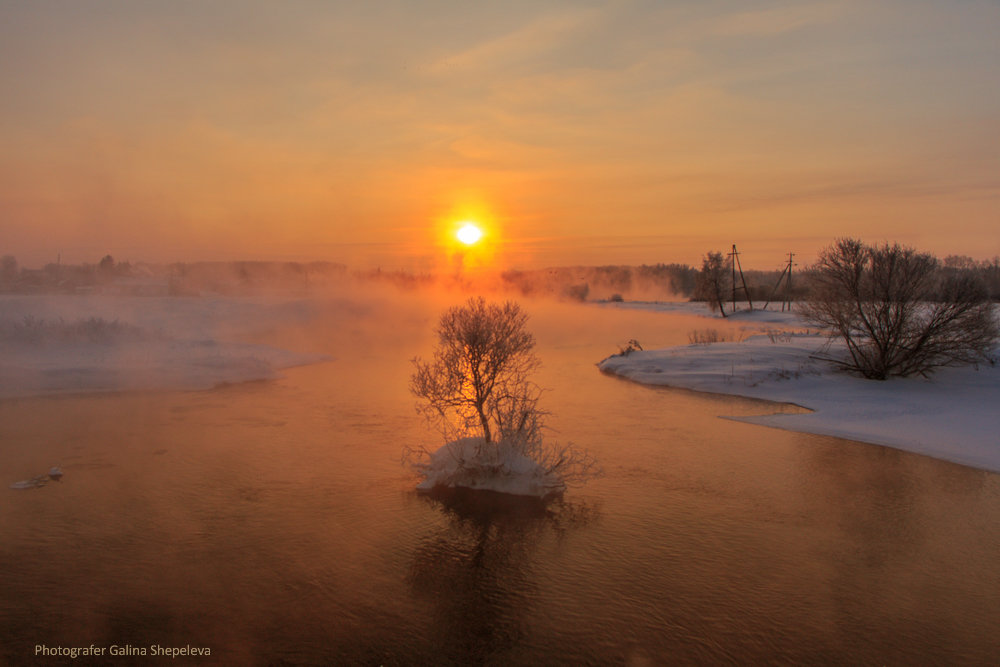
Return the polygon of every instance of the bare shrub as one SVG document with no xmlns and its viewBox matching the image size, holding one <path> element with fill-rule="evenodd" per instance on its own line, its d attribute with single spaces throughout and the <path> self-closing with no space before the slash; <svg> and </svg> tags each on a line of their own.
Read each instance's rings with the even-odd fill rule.
<svg viewBox="0 0 1000 667">
<path fill-rule="evenodd" d="M 767 328 L 763 330 L 766 336 L 767 336 L 771 343 L 787 343 L 791 342 L 793 336 L 792 332 L 770 328 Z"/>
<path fill-rule="evenodd" d="M 688 333 L 689 344 L 700 345 L 705 345 L 717 343 L 725 339 L 724 335 L 718 329 L 708 328 L 707 329 L 693 330 Z"/>
<path fill-rule="evenodd" d="M 706 345 L 724 342 L 743 342 L 754 331 L 746 327 L 741 327 L 740 329 L 724 331 L 714 328 L 697 329 L 689 331 L 688 336 L 689 344 L 696 345 Z"/>
<path fill-rule="evenodd" d="M 856 239 L 840 239 L 823 251 L 811 275 L 811 296 L 803 303 L 802 312 L 806 318 L 845 342 L 850 358 L 837 363 L 870 379 L 884 379 L 891 376 L 926 375 L 939 367 L 987 360 L 1000 332 L 984 287 L 972 274 L 942 275 L 934 256 L 898 245 L 869 246 Z"/>
<path fill-rule="evenodd" d="M 640 343 L 635 339 L 630 339 L 624 347 L 619 346 L 619 351 L 614 356 L 627 356 L 636 351 L 642 351 L 643 349 Z"/>
</svg>

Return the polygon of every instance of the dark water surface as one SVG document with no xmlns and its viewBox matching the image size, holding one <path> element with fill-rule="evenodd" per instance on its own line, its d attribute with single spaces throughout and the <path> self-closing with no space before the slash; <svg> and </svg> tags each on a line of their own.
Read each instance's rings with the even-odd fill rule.
<svg viewBox="0 0 1000 667">
<path fill-rule="evenodd" d="M 1000 481 L 997 475 L 885 448 L 752 426 L 716 417 L 773 410 L 762 402 L 643 387 L 600 374 L 592 364 L 633 336 L 650 345 L 686 343 L 686 333 L 705 324 L 681 316 L 529 304 L 538 340 L 554 438 L 588 448 L 601 460 L 606 474 L 549 505 L 479 495 L 417 496 L 414 478 L 398 463 L 403 445 L 436 440 L 414 412 L 407 386 L 411 357 L 429 352 L 435 310 L 412 305 L 386 326 L 371 312 L 355 312 L 347 322 L 319 307 L 306 326 L 256 335 L 256 339 L 331 353 L 330 363 L 289 370 L 281 380 L 194 391 L 10 400 L 0 403 L 0 469 L 6 474 L 0 511 L 0 664 L 98 664 L 102 660 L 35 657 L 35 646 L 209 647 L 211 658 L 103 658 L 107 664 L 462 664 L 998 664 L 1000 657 Z M 44 471 L 59 462 L 64 480 L 32 491 L 9 491 L 6 484 Z"/>
</svg>

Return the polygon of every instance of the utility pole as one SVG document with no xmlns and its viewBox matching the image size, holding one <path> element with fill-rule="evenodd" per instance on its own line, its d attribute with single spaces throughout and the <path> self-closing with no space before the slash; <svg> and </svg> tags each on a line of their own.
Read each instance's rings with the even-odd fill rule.
<svg viewBox="0 0 1000 667">
<path fill-rule="evenodd" d="M 736 312 L 736 268 L 737 254 L 736 245 L 733 243 L 730 255 L 732 274 L 731 284 L 732 290 L 732 312 Z"/>
<path fill-rule="evenodd" d="M 791 310 L 790 300 L 791 296 L 792 282 L 793 252 L 789 252 L 788 267 L 788 278 L 786 284 L 785 297 L 786 297 L 782 307 L 782 311 L 785 311 L 785 306 L 787 303 L 788 310 Z"/>
<path fill-rule="evenodd" d="M 784 311 L 787 307 L 790 312 L 791 308 L 790 304 L 792 281 L 792 270 L 794 253 L 788 252 L 788 261 L 778 279 L 764 307 L 765 311 L 781 284 L 782 280 L 786 278 L 784 297 L 781 310 Z"/>
<path fill-rule="evenodd" d="M 750 311 L 753 311 L 753 306 L 739 259 L 739 254 L 734 243 L 730 254 L 732 270 L 732 301 L 733 305 L 732 309 L 734 313 L 736 309 L 736 272 L 738 267 L 742 284 L 742 288 L 746 297 Z"/>
</svg>

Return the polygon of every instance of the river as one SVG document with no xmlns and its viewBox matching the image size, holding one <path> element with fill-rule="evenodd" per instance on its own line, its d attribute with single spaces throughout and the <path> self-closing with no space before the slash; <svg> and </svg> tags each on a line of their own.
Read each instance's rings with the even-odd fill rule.
<svg viewBox="0 0 1000 667">
<path fill-rule="evenodd" d="M 686 343 L 688 331 L 706 325 L 687 316 L 527 302 L 544 367 L 539 373 L 553 439 L 590 450 L 605 473 L 548 504 L 479 494 L 417 495 L 414 476 L 399 464 L 404 445 L 441 443 L 416 414 L 407 386 L 412 356 L 430 354 L 434 321 L 441 304 L 413 298 L 403 308 L 358 308 L 344 316 L 342 302 L 315 305 L 307 322 L 281 327 L 256 327 L 250 339 L 330 354 L 329 362 L 287 370 L 281 379 L 192 392 L 144 392 L 13 399 L 0 402 L 0 470 L 62 468 L 64 479 L 30 491 L 5 490 L 0 510 L 0 663 L 54 664 L 35 647 L 193 647 L 210 649 L 211 657 L 178 657 L 169 664 L 281 665 L 564 664 L 995 664 L 1000 657 L 1000 476 L 883 447 L 759 427 L 718 417 L 790 409 L 756 401 L 641 386 L 601 374 L 593 364 L 633 337 L 648 347 Z M 127 664 L 108 653 L 80 664 Z"/>
</svg>

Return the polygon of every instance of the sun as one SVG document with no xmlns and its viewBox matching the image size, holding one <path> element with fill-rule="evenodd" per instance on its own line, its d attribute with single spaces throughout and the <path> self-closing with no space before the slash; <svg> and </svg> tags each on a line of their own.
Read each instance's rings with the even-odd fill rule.
<svg viewBox="0 0 1000 667">
<path fill-rule="evenodd" d="M 459 241 L 466 245 L 472 246 L 482 238 L 483 234 L 482 230 L 475 224 L 471 222 L 466 222 L 462 227 L 457 230 L 456 235 Z"/>
</svg>

